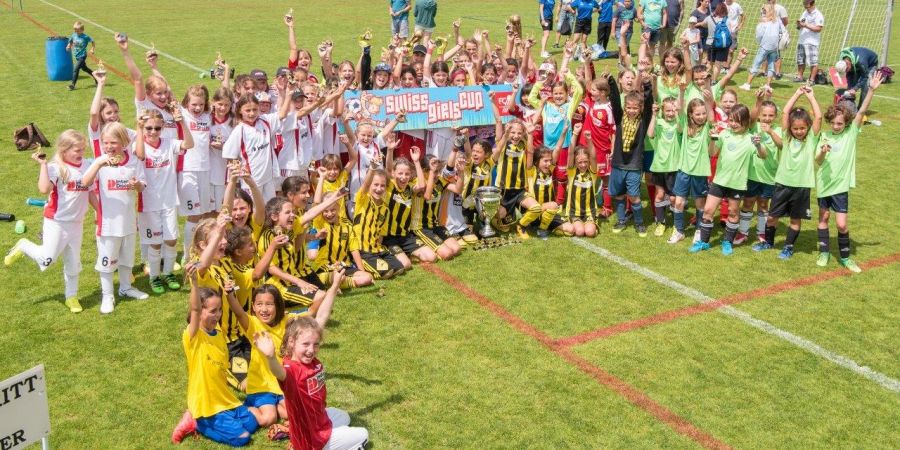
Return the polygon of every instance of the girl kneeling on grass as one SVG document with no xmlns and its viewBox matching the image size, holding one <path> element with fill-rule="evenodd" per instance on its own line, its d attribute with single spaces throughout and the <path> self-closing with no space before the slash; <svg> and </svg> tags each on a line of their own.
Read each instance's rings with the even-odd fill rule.
<svg viewBox="0 0 900 450">
<path fill-rule="evenodd" d="M 350 417 L 347 412 L 334 408 L 326 408 L 327 386 L 326 388 L 324 366 L 316 357 L 321 341 L 322 330 L 319 321 L 310 317 L 299 317 L 288 322 L 284 334 L 284 338 L 279 351 L 284 360 L 280 363 L 276 356 L 276 346 L 268 332 L 262 331 L 254 335 L 254 342 L 259 352 L 267 358 L 269 368 L 274 375 L 284 393 L 289 425 L 291 446 L 296 449 L 322 448 L 354 450 L 363 448 L 368 441 L 368 430 L 360 427 L 350 427 Z"/>
<path fill-rule="evenodd" d="M 567 176 L 568 180 L 566 210 L 573 228 L 574 235 L 580 237 L 596 237 L 598 230 L 595 222 L 597 214 L 596 189 L 596 177 L 597 167 L 596 158 L 590 131 L 585 131 L 585 139 L 588 147 L 578 146 L 572 149 L 567 156 Z M 573 131 L 573 139 L 577 142 L 582 130 L 582 124 L 574 124 Z"/>
</svg>

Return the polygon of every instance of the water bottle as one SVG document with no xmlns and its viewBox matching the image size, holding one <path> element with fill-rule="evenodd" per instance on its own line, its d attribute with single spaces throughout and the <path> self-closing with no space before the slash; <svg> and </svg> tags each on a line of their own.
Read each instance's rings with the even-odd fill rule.
<svg viewBox="0 0 900 450">
<path fill-rule="evenodd" d="M 47 201 L 43 199 L 31 198 L 27 198 L 25 201 L 26 205 L 39 207 L 43 207 L 46 205 Z"/>
<path fill-rule="evenodd" d="M 15 215 L 7 213 L 0 213 L 0 221 L 6 221 L 11 222 L 16 220 Z"/>
</svg>

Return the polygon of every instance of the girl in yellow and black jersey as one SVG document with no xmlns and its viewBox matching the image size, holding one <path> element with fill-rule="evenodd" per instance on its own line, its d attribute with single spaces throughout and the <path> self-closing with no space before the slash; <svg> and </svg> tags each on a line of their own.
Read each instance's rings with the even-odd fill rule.
<svg viewBox="0 0 900 450">
<path fill-rule="evenodd" d="M 444 164 L 437 157 L 430 155 L 425 156 L 427 171 L 424 191 L 414 197 L 414 205 L 412 230 L 416 237 L 436 253 L 441 260 L 448 260 L 460 254 L 461 248 L 459 243 L 441 223 L 440 210 L 443 197 L 445 193 L 450 192 L 458 194 L 462 191 L 463 181 L 457 174 L 461 174 L 465 167 L 465 161 L 461 159 L 457 160 L 457 152 L 452 152 L 448 160 L 448 167 L 456 167 L 457 171 L 451 172 L 444 170 Z"/>
<path fill-rule="evenodd" d="M 437 258 L 436 253 L 411 231 L 414 196 L 421 194 L 425 187 L 425 178 L 420 162 L 421 150 L 417 147 L 411 147 L 410 153 L 413 163 L 404 158 L 394 160 L 393 155 L 396 145 L 391 145 L 393 141 L 388 146 L 386 162 L 386 168 L 390 176 L 385 194 L 385 198 L 388 208 L 388 221 L 384 244 L 387 248 L 403 265 L 406 270 L 412 267 L 410 256 L 414 256 L 422 262 L 434 262 Z"/>
<path fill-rule="evenodd" d="M 541 208 L 540 221 L 537 226 L 536 235 L 542 239 L 546 239 L 550 232 L 558 229 L 565 234 L 572 234 L 572 224 L 566 221 L 558 215 L 560 207 L 555 200 L 556 194 L 554 184 L 554 168 L 564 140 L 559 140 L 555 149 L 543 148 L 535 155 L 534 162 L 526 171 L 528 191 Z M 522 210 L 523 216 L 528 210 Z M 568 123 L 564 126 L 568 129 Z M 534 228 L 534 222 L 531 227 Z"/>
<path fill-rule="evenodd" d="M 588 143 L 587 147 L 579 146 L 573 151 L 569 152 L 567 164 L 568 176 L 568 182 L 566 211 L 576 236 L 593 237 L 597 235 L 598 230 L 595 222 L 596 214 L 596 178 L 597 166 L 595 153 L 589 131 L 585 131 L 585 141 Z M 581 134 L 582 124 L 575 124 L 573 128 L 573 136 L 577 137 Z"/>
</svg>

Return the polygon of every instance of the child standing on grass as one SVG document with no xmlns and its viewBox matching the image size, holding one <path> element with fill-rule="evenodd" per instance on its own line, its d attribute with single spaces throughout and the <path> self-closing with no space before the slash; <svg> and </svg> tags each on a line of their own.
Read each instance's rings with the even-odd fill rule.
<svg viewBox="0 0 900 450">
<path fill-rule="evenodd" d="M 713 110 L 713 93 L 706 88 L 702 93 L 706 100 L 700 99 L 691 100 L 687 106 L 686 125 L 683 130 L 680 148 L 680 162 L 674 186 L 675 206 L 673 210 L 674 230 L 668 241 L 670 245 L 685 239 L 685 209 L 688 196 L 692 196 L 695 201 L 696 212 L 695 217 L 701 217 L 708 191 L 708 178 L 711 172 L 710 163 L 710 150 L 711 146 L 710 131 L 715 122 Z"/>
<path fill-rule="evenodd" d="M 172 111 L 177 123 L 181 123 L 183 131 L 181 134 L 186 142 L 191 141 L 193 145 L 178 157 L 177 171 L 178 195 L 178 215 L 185 217 L 183 253 L 187 254 L 196 224 L 208 213 L 217 209 L 218 205 L 213 205 L 210 181 L 210 169 L 211 127 L 212 123 L 209 92 L 205 85 L 199 84 L 189 87 L 180 104 Z M 172 258 L 178 252 L 171 248 Z M 184 122 L 176 120 L 182 115 Z"/>
<path fill-rule="evenodd" d="M 769 203 L 774 191 L 775 177 L 778 167 L 779 153 L 782 147 L 783 129 L 774 123 L 777 116 L 777 106 L 771 101 L 766 99 L 770 91 L 764 88 L 757 94 L 757 102 L 750 116 L 757 117 L 755 134 L 761 135 L 761 144 L 765 147 L 768 156 L 764 159 L 756 157 L 752 158 L 748 179 L 748 185 L 740 215 L 740 224 L 738 233 L 734 241 L 734 245 L 739 245 L 747 241 L 750 230 L 750 225 L 755 207 L 757 218 L 757 241 L 765 241 L 765 225 L 769 209 Z"/>
<path fill-rule="evenodd" d="M 794 245 L 799 234 L 802 220 L 810 217 L 809 197 L 811 188 L 815 187 L 814 161 L 821 126 L 822 114 L 811 88 L 805 85 L 797 90 L 783 109 L 782 126 L 785 130 L 784 145 L 775 179 L 775 186 L 772 203 L 765 231 L 765 242 L 756 243 L 753 247 L 754 252 L 773 248 L 776 229 L 779 218 L 786 215 L 790 216 L 790 224 L 783 249 L 779 256 L 782 260 L 792 258 L 794 251 Z M 802 94 L 810 101 L 813 111 L 812 117 L 806 109 L 793 107 Z"/>
<path fill-rule="evenodd" d="M 43 273 L 62 253 L 64 266 L 65 304 L 73 313 L 81 312 L 82 308 L 77 296 L 79 277 L 81 268 L 80 257 L 83 228 L 83 221 L 89 202 L 89 185 L 82 184 L 82 174 L 89 168 L 89 162 L 83 158 L 87 139 L 81 134 L 71 129 L 63 132 L 56 141 L 56 152 L 51 161 L 47 161 L 46 155 L 38 151 L 31 156 L 40 166 L 38 189 L 43 194 L 49 194 L 49 199 L 44 209 L 44 215 L 41 246 L 26 239 L 20 239 L 4 258 L 4 264 L 9 267 L 24 254 L 36 262 Z"/>
<path fill-rule="evenodd" d="M 655 154 L 650 168 L 652 175 L 653 184 L 657 186 L 654 202 L 654 220 L 656 224 L 654 235 L 659 237 L 664 235 L 666 227 L 666 208 L 675 203 L 674 191 L 675 181 L 680 160 L 680 153 L 681 137 L 684 125 L 681 112 L 685 83 L 682 83 L 678 99 L 669 96 L 662 101 L 662 106 L 653 104 L 653 116 L 647 132 L 647 136 L 655 147 Z"/>
<path fill-rule="evenodd" d="M 84 33 L 84 26 L 82 22 L 76 21 L 73 26 L 73 32 L 68 41 L 66 48 L 67 51 L 74 50 L 73 55 L 76 61 L 73 71 L 72 80 L 67 89 L 74 90 L 79 74 L 82 70 L 92 77 L 94 72 L 86 65 L 86 60 L 88 53 L 92 56 L 95 52 L 96 45 L 94 41 L 91 37 Z M 90 45 L 90 49 L 88 51 L 88 45 Z"/>
<path fill-rule="evenodd" d="M 254 343 L 260 353 L 266 357 L 270 369 L 284 393 L 289 423 L 291 446 L 296 449 L 332 449 L 353 450 L 365 448 L 368 438 L 368 431 L 364 428 L 350 426 L 350 417 L 347 412 L 334 408 L 326 408 L 327 391 L 324 366 L 316 357 L 321 343 L 322 328 L 318 321 L 309 317 L 299 317 L 287 323 L 279 353 L 284 359 L 280 363 L 276 356 L 276 346 L 268 332 L 262 331 L 254 335 Z"/>
<path fill-rule="evenodd" d="M 816 264 L 824 268 L 830 259 L 829 232 L 830 211 L 834 211 L 838 233 L 838 243 L 840 255 L 839 264 L 854 273 L 858 273 L 862 270 L 850 257 L 851 248 L 848 224 L 849 202 L 849 190 L 855 186 L 856 141 L 874 94 L 883 81 L 881 73 L 877 71 L 869 81 L 869 88 L 861 106 L 855 117 L 842 102 L 828 108 L 824 117 L 831 125 L 830 129 L 823 131 L 816 155 L 816 161 L 819 166 L 816 175 L 816 187 L 819 210 L 818 237 L 820 254 Z"/>
<path fill-rule="evenodd" d="M 212 213 L 223 205 L 228 175 L 226 162 L 222 154 L 223 147 L 226 140 L 230 135 L 233 128 L 233 115 L 231 110 L 233 99 L 233 93 L 227 87 L 220 87 L 214 93 L 212 99 L 212 108 L 210 130 L 209 174 L 210 186 L 210 195 L 212 199 Z M 190 246 L 190 240 L 184 239 Z"/>
<path fill-rule="evenodd" d="M 102 130 L 101 141 L 104 154 L 97 158 L 85 172 L 81 182 L 83 186 L 96 185 L 98 199 L 97 208 L 97 242 L 98 254 L 95 269 L 99 272 L 102 292 L 100 311 L 104 315 L 113 312 L 116 300 L 113 289 L 113 275 L 118 269 L 119 277 L 119 295 L 139 300 L 147 299 L 149 295 L 131 286 L 131 270 L 134 264 L 136 225 L 136 199 L 132 191 L 141 192 L 145 186 L 143 163 L 130 152 L 127 147 L 129 139 L 126 128 L 121 123 L 110 123 Z"/>
<path fill-rule="evenodd" d="M 587 147 L 577 146 L 570 151 L 567 160 L 568 181 L 566 207 L 566 213 L 572 226 L 574 236 L 594 238 L 598 232 L 596 221 L 597 214 L 596 209 L 596 174 L 597 170 L 596 157 L 590 131 L 585 131 L 584 139 L 587 143 Z M 574 124 L 573 129 L 573 136 L 576 140 L 580 137 L 583 124 Z"/>
</svg>

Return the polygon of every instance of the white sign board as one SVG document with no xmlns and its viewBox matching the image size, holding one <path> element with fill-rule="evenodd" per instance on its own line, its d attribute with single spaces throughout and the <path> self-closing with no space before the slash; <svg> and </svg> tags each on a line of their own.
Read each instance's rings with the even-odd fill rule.
<svg viewBox="0 0 900 450">
<path fill-rule="evenodd" d="M 0 450 L 10 450 L 23 448 L 48 436 L 50 431 L 48 403 L 43 364 L 0 382 Z"/>
</svg>

